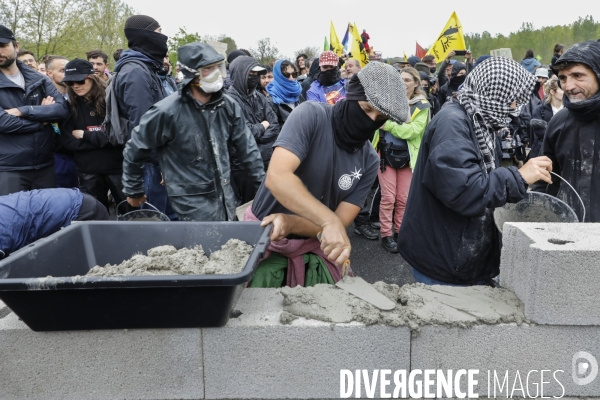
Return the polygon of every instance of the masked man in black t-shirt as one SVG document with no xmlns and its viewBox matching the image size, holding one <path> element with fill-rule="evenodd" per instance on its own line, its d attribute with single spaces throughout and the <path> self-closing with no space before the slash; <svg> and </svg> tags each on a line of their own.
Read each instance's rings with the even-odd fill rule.
<svg viewBox="0 0 600 400">
<path fill-rule="evenodd" d="M 347 97 L 333 106 L 314 102 L 305 102 L 290 115 L 274 145 L 274 151 L 265 181 L 259 189 L 253 204 L 245 213 L 245 220 L 262 220 L 264 225 L 273 224 L 270 251 L 279 255 L 269 254 L 259 267 L 251 286 L 307 285 L 325 282 L 333 283 L 341 278 L 339 266 L 350 257 L 351 246 L 345 230 L 361 209 L 377 174 L 379 158 L 369 142 L 376 130 L 388 119 L 402 123 L 409 118 L 405 86 L 395 69 L 383 63 L 370 63 L 352 78 L 348 86 Z M 315 237 L 322 231 L 320 244 Z M 313 271 L 305 271 L 305 265 L 309 266 Z"/>
</svg>

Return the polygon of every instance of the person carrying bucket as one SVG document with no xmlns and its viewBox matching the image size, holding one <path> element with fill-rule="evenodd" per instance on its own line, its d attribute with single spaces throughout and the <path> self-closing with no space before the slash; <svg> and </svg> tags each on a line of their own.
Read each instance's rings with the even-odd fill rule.
<svg viewBox="0 0 600 400">
<path fill-rule="evenodd" d="M 564 52 L 552 67 L 558 78 L 559 84 L 564 92 L 563 99 L 564 109 L 553 116 L 548 125 L 542 148 L 542 154 L 550 158 L 553 164 L 552 169 L 569 183 L 573 188 L 553 176 L 553 183 L 549 185 L 544 182 L 540 182 L 532 187 L 533 190 L 547 193 L 564 201 L 576 212 L 581 222 L 600 222 L 600 180 L 598 175 L 600 171 L 598 139 L 600 132 L 600 58 L 600 42 L 588 41 L 573 45 Z M 581 205 L 577 191 L 581 198 Z"/>
<path fill-rule="evenodd" d="M 495 132 L 506 126 L 509 114 L 529 100 L 536 78 L 515 61 L 500 57 L 492 57 L 482 62 L 469 74 L 460 90 L 430 122 L 423 138 L 398 239 L 398 251 L 412 267 L 415 279 L 419 283 L 461 286 L 465 285 L 486 284 L 499 273 L 501 242 L 493 217 L 493 208 L 520 201 L 525 195 L 528 186 L 540 180 L 551 184 L 552 163 L 548 157 L 531 158 L 520 170 L 515 167 L 500 167 L 500 145 Z"/>
</svg>

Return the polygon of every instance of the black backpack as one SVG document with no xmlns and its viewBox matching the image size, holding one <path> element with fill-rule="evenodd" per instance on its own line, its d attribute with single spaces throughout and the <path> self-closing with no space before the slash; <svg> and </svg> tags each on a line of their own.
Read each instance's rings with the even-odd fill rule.
<svg viewBox="0 0 600 400">
<path fill-rule="evenodd" d="M 404 168 L 410 162 L 410 156 L 408 144 L 406 140 L 398 138 L 386 131 L 380 130 L 379 150 L 382 162 L 382 170 L 384 170 L 386 165 L 396 169 Z"/>
<path fill-rule="evenodd" d="M 123 118 L 119 113 L 118 100 L 114 91 L 115 83 L 118 76 L 118 72 L 115 72 L 106 90 L 106 116 L 102 125 L 102 129 L 107 137 L 108 141 L 114 146 L 124 145 L 126 143 L 130 130 L 129 118 Z M 144 62 L 135 60 L 131 60 L 127 63 L 134 63 L 141 67 L 154 78 L 155 75 Z M 158 85 L 162 91 L 162 84 L 159 80 Z"/>
</svg>

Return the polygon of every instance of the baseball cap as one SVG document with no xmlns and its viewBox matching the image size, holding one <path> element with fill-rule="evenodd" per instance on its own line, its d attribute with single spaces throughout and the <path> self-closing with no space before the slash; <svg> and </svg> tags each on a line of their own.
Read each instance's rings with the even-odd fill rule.
<svg viewBox="0 0 600 400">
<path fill-rule="evenodd" d="M 65 76 L 62 82 L 76 82 L 85 80 L 86 77 L 94 74 L 94 70 L 92 64 L 85 60 L 76 58 L 65 65 Z"/>
<path fill-rule="evenodd" d="M 251 69 L 251 71 L 258 72 L 260 73 L 264 71 L 265 72 L 266 72 L 266 68 L 262 67 L 259 65 L 256 66 Z"/>
<path fill-rule="evenodd" d="M 5 44 L 9 43 L 12 41 L 16 41 L 16 40 L 13 33 L 10 29 L 5 26 L 0 24 L 0 43 Z"/>
<path fill-rule="evenodd" d="M 548 78 L 548 70 L 545 68 L 544 68 L 541 67 L 536 69 L 535 76 L 538 77 Z"/>
</svg>

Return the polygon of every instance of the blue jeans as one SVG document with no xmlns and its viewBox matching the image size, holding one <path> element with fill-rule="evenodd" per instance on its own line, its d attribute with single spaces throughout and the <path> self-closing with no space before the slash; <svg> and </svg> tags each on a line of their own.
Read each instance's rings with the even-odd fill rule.
<svg viewBox="0 0 600 400">
<path fill-rule="evenodd" d="M 172 208 L 165 187 L 160 184 L 162 178 L 159 167 L 151 163 L 146 163 L 144 169 L 144 185 L 147 198 L 147 202 L 156 207 L 161 212 L 167 215 L 171 221 L 178 221 L 178 216 Z"/>
<path fill-rule="evenodd" d="M 420 272 L 414 268 L 412 268 L 412 273 L 417 283 L 422 283 L 428 285 L 440 285 L 456 287 L 467 287 L 479 285 L 487 285 L 486 281 L 479 281 L 473 284 L 469 285 L 453 284 L 445 282 L 440 281 L 432 278 Z"/>
</svg>

